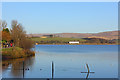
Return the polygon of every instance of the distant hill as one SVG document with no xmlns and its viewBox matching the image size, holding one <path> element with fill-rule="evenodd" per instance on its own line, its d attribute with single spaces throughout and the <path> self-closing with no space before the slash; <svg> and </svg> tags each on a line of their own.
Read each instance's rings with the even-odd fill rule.
<svg viewBox="0 0 120 80">
<path fill-rule="evenodd" d="M 93 33 L 61 33 L 51 34 L 54 35 L 55 37 L 59 37 L 72 38 L 99 38 L 112 40 L 113 39 L 118 39 L 118 34 L 120 31 L 107 31 L 107 32 Z M 28 37 L 41 37 L 45 35 L 52 35 L 50 34 L 28 34 Z"/>
</svg>

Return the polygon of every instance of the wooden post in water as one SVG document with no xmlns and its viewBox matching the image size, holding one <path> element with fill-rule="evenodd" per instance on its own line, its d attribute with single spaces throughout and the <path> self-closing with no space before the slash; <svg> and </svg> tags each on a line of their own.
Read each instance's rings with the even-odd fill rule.
<svg viewBox="0 0 120 80">
<path fill-rule="evenodd" d="M 23 79 L 24 77 L 24 60 L 23 62 Z"/>
<path fill-rule="evenodd" d="M 88 71 L 86 78 L 87 80 L 90 72 L 88 64 L 86 64 Z"/>
<path fill-rule="evenodd" d="M 54 76 L 54 64 L 52 60 L 52 80 L 53 80 Z"/>
<path fill-rule="evenodd" d="M 87 73 L 86 79 L 88 79 L 89 74 L 92 73 L 96 73 L 94 72 L 90 72 L 90 70 L 88 64 L 86 64 L 87 70 L 89 71 L 85 72 L 80 72 L 83 73 Z"/>
<path fill-rule="evenodd" d="M 88 74 L 90 72 L 88 64 L 86 64 L 88 70 Z"/>
</svg>

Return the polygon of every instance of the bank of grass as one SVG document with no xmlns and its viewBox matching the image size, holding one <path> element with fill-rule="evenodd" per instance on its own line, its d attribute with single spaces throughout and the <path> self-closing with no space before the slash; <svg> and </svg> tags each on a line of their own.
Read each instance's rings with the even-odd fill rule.
<svg viewBox="0 0 120 80">
<path fill-rule="evenodd" d="M 33 56 L 35 55 L 34 51 L 26 50 L 23 49 L 18 47 L 13 47 L 9 48 L 3 48 L 2 51 L 2 58 L 3 60 L 8 59 L 12 59 L 23 58 Z"/>
<path fill-rule="evenodd" d="M 69 44 L 69 41 L 78 41 L 81 43 L 77 44 L 70 44 L 73 45 L 117 45 L 117 43 L 106 43 L 96 42 L 91 40 L 93 42 L 90 42 L 90 40 L 80 39 L 82 38 L 64 38 L 60 37 L 46 38 L 34 37 L 30 38 L 35 42 L 37 42 L 39 44 L 52 44 L 56 45 L 54 44 L 59 45 L 64 44 L 62 45 L 67 44 Z"/>
<path fill-rule="evenodd" d="M 87 41 L 85 39 L 75 38 L 64 38 L 60 37 L 46 38 L 35 37 L 31 38 L 32 40 L 40 44 L 68 44 L 69 41 L 79 41 L 81 43 Z"/>
</svg>

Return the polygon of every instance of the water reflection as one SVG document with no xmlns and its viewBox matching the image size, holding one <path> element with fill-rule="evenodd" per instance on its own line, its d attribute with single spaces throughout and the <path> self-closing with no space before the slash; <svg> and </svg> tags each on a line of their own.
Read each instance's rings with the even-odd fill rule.
<svg viewBox="0 0 120 80">
<path fill-rule="evenodd" d="M 27 69 L 31 66 L 33 65 L 34 61 L 34 57 L 32 57 L 30 58 L 15 59 L 2 61 L 2 69 L 3 71 L 1 72 L 4 72 L 3 75 L 4 73 L 9 71 L 11 75 L 12 76 L 18 78 L 22 78 L 23 76 L 23 61 L 24 63 L 24 70 L 25 68 L 24 73 L 25 74 L 27 70 L 25 69 Z"/>
<path fill-rule="evenodd" d="M 13 60 L 3 61 L 2 66 L 3 64 L 3 78 L 23 78 L 23 61 L 25 61 L 24 65 L 25 71 L 25 78 L 52 78 L 51 62 L 53 61 L 54 63 L 54 78 L 92 78 L 117 78 L 118 74 L 118 69 L 117 50 L 117 46 L 110 45 L 102 46 L 100 44 L 100 47 L 97 45 L 92 46 L 92 52 L 94 52 L 95 53 L 91 53 L 91 46 L 86 45 L 82 46 L 74 45 L 74 49 L 73 50 L 73 46 L 65 45 L 57 46 L 56 44 L 55 46 L 51 45 L 37 45 L 36 48 L 36 56 L 31 58 L 21 59 L 17 59 Z M 89 72 L 93 71 L 96 73 L 92 74 L 90 73 L 88 74 L 88 70 L 86 64 L 87 63 L 88 63 L 90 71 Z M 87 72 L 87 73 L 82 74 L 81 72 Z M 69 52 L 71 51 L 71 49 L 74 51 L 73 52 Z M 66 51 L 64 52 L 63 52 L 64 50 Z M 52 51 L 55 50 L 54 52 Z M 85 51 L 87 52 L 82 52 Z M 25 70 L 28 69 L 30 70 Z M 65 46 L 66 48 L 64 48 Z M 66 50 L 67 49 L 67 52 Z"/>
</svg>

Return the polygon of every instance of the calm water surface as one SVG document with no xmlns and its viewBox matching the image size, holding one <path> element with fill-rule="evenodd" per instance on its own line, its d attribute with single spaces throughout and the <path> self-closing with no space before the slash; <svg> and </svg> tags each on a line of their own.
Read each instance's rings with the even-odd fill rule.
<svg viewBox="0 0 120 80">
<path fill-rule="evenodd" d="M 91 73 L 89 74 L 89 78 L 117 78 L 118 76 L 118 46 L 116 45 L 36 45 L 34 49 L 32 49 L 36 51 L 36 53 L 35 57 L 28 58 L 24 59 L 17 59 L 13 60 L 5 61 L 2 62 L 3 66 L 2 67 L 3 71 L 2 76 L 4 78 L 22 78 L 23 76 L 23 71 L 21 70 L 23 67 L 22 63 L 24 60 L 25 64 L 25 69 L 28 69 L 29 67 L 29 70 L 25 70 L 24 77 L 27 78 L 51 78 L 51 63 L 53 60 L 55 68 L 55 72 L 54 77 L 57 78 L 86 78 L 87 73 L 80 73 L 83 72 L 87 72 L 86 64 L 88 64 L 91 72 L 95 72 L 96 73 Z"/>
</svg>

